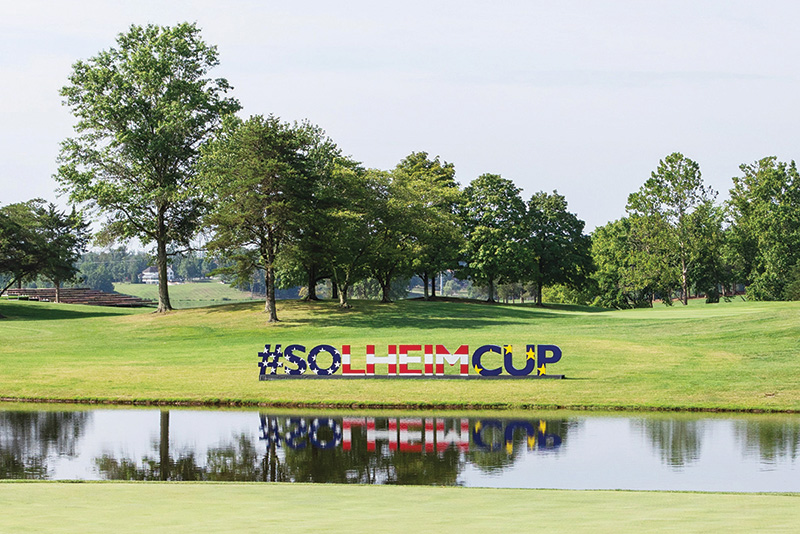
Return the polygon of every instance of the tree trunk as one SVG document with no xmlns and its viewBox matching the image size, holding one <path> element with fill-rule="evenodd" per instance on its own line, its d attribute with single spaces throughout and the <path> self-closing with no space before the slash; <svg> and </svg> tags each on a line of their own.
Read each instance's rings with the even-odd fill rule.
<svg viewBox="0 0 800 534">
<path fill-rule="evenodd" d="M 346 309 L 351 307 L 348 301 L 348 295 L 347 295 L 350 285 L 350 273 L 346 271 L 338 274 L 334 268 L 333 274 L 333 278 L 331 279 L 334 290 L 334 299 L 338 294 L 339 306 L 341 308 Z M 340 281 L 340 275 L 342 275 L 344 279 Z"/>
<path fill-rule="evenodd" d="M 331 297 L 333 299 L 338 299 L 339 297 L 338 285 L 335 280 L 331 277 L 331 284 L 332 288 Z"/>
<path fill-rule="evenodd" d="M 427 272 L 423 272 L 421 276 L 423 283 L 423 289 L 424 299 L 425 301 L 429 300 L 429 296 L 428 277 Z"/>
<path fill-rule="evenodd" d="M 436 274 L 435 272 L 431 278 L 431 298 L 435 298 L 436 296 Z"/>
<path fill-rule="evenodd" d="M 55 288 L 55 303 L 60 303 L 60 280 L 53 280 L 53 281 Z"/>
<path fill-rule="evenodd" d="M 388 282 L 386 283 L 379 282 L 381 286 L 382 296 L 381 303 L 391 303 L 391 300 L 389 295 L 390 285 Z"/>
<path fill-rule="evenodd" d="M 276 310 L 275 287 L 275 274 L 273 266 L 271 262 L 266 269 L 266 292 L 265 313 L 269 314 L 268 323 L 278 322 Z"/>
<path fill-rule="evenodd" d="M 681 261 L 682 267 L 682 301 L 684 305 L 688 305 L 688 276 L 686 262 L 684 257 Z"/>
<path fill-rule="evenodd" d="M 276 446 L 275 440 L 272 440 L 269 449 L 270 453 L 269 470 L 269 478 L 271 482 L 277 482 L 277 463 Z"/>
<path fill-rule="evenodd" d="M 169 410 L 162 410 L 160 413 L 160 439 L 159 448 L 160 456 L 159 477 L 161 481 L 165 481 L 169 480 Z"/>
<path fill-rule="evenodd" d="M 380 272 L 374 271 L 373 273 L 380 286 L 381 290 L 381 303 L 391 303 L 391 298 L 390 300 L 389 295 L 391 284 L 393 268 L 384 272 Z"/>
<path fill-rule="evenodd" d="M 489 294 L 488 297 L 487 302 L 493 303 L 495 302 L 494 297 L 494 281 L 491 277 L 488 282 L 488 290 Z"/>
<path fill-rule="evenodd" d="M 351 307 L 347 299 L 347 295 L 349 287 L 349 284 L 343 284 L 339 291 L 339 304 L 340 308 L 346 309 Z"/>
<path fill-rule="evenodd" d="M 537 284 L 537 297 L 536 295 L 537 302 L 537 306 L 543 306 L 542 298 L 543 289 L 542 284 Z"/>
<path fill-rule="evenodd" d="M 157 239 L 157 266 L 159 279 L 158 283 L 159 287 L 159 299 L 157 313 L 164 313 L 173 309 L 170 302 L 168 290 L 167 259 L 166 239 L 162 236 Z"/>
<path fill-rule="evenodd" d="M 307 272 L 307 285 L 308 289 L 307 294 L 304 300 L 309 301 L 318 301 L 319 299 L 316 292 L 316 267 L 312 265 L 308 267 Z"/>
</svg>

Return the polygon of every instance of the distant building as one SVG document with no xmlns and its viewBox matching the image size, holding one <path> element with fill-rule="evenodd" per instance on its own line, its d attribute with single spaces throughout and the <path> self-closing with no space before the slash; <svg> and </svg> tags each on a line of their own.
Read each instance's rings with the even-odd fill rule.
<svg viewBox="0 0 800 534">
<path fill-rule="evenodd" d="M 159 282 L 159 278 L 158 269 L 152 266 L 146 268 L 139 276 L 140 282 L 147 284 L 156 284 Z M 174 273 L 173 269 L 169 266 L 167 266 L 167 274 L 168 282 L 174 281 Z"/>
</svg>

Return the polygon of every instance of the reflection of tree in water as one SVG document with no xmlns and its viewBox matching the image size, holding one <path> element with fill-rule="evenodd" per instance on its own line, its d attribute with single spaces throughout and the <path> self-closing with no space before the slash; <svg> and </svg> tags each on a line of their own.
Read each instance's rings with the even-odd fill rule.
<svg viewBox="0 0 800 534">
<path fill-rule="evenodd" d="M 106 454 L 94 460 L 98 470 L 106 479 L 115 480 L 176 480 L 183 481 L 204 480 L 203 474 L 195 459 L 194 452 L 180 453 L 176 459 L 170 455 L 169 446 L 169 411 L 163 410 L 160 414 L 160 429 L 159 440 L 153 444 L 153 448 L 159 453 L 157 457 L 146 456 L 142 458 L 141 466 L 136 460 L 126 458 L 118 459 Z"/>
<path fill-rule="evenodd" d="M 281 480 L 280 467 L 275 464 L 274 457 L 270 458 L 269 454 L 262 456 L 252 439 L 245 435 L 238 436 L 231 443 L 208 449 L 205 467 L 199 466 L 194 451 L 180 451 L 175 457 L 169 447 L 169 411 L 161 411 L 159 440 L 153 443 L 154 455 L 142 457 L 141 462 L 128 458 L 118 459 L 106 454 L 94 460 L 99 471 L 106 479 L 117 480 L 221 481 L 254 481 Z"/>
<path fill-rule="evenodd" d="M 351 429 L 352 435 L 348 451 L 342 445 L 326 448 L 315 447 L 307 435 L 301 439 L 294 440 L 291 447 L 284 447 L 286 473 L 290 480 L 300 482 L 383 484 L 453 485 L 464 464 L 458 451 L 452 447 L 440 452 L 409 452 L 391 451 L 387 441 L 377 440 L 371 451 L 365 426 L 357 426 Z M 319 442 L 329 445 L 336 439 L 330 426 L 321 426 L 316 435 Z M 375 418 L 377 428 L 385 430 L 388 426 L 388 418 Z M 299 424 L 299 419 L 292 419 L 294 425 Z M 336 419 L 337 424 L 342 425 L 341 419 Z"/>
<path fill-rule="evenodd" d="M 48 474 L 47 458 L 51 455 L 67 456 L 72 457 L 76 456 L 77 443 L 83 434 L 85 426 L 92 414 L 87 411 L 73 412 L 0 411 L 0 479 L 17 478 L 47 478 Z"/>
<path fill-rule="evenodd" d="M 679 468 L 697 461 L 700 453 L 702 424 L 699 420 L 653 419 L 632 419 L 631 424 L 646 436 L 652 446 L 659 454 L 662 462 L 670 466 Z"/>
<path fill-rule="evenodd" d="M 491 474 L 497 474 L 513 465 L 528 451 L 536 451 L 540 453 L 552 452 L 557 453 L 561 444 L 566 438 L 570 428 L 576 425 L 577 421 L 561 420 L 505 420 L 486 419 L 471 421 L 472 445 L 467 459 L 482 471 Z"/>
<path fill-rule="evenodd" d="M 760 457 L 763 462 L 771 463 L 783 459 L 796 460 L 800 451 L 800 420 L 794 419 L 760 420 L 737 421 L 734 427 L 737 438 L 743 443 L 746 454 L 755 451 Z"/>
</svg>

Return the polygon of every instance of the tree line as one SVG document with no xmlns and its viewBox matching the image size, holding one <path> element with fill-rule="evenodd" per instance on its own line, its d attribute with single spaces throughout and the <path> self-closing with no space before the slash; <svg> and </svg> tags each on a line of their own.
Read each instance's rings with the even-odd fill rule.
<svg viewBox="0 0 800 534">
<path fill-rule="evenodd" d="M 317 282 L 328 280 L 341 307 L 349 307 L 348 296 L 356 284 L 374 280 L 384 301 L 390 300 L 397 281 L 417 274 L 423 282 L 425 299 L 435 295 L 435 273 L 450 271 L 484 289 L 490 302 L 499 294 L 527 294 L 540 305 L 548 289 L 562 300 L 620 308 L 651 305 L 657 298 L 667 303 L 701 293 L 713 302 L 744 284 L 749 298 L 773 300 L 799 298 L 800 186 L 795 165 L 769 158 L 741 167 L 742 176 L 735 178 L 729 203 L 716 204 L 716 192 L 703 183 L 698 164 L 678 153 L 667 156 L 638 191 L 629 195 L 626 216 L 586 234 L 583 221 L 568 210 L 566 198 L 556 192 L 537 192 L 525 201 L 514 182 L 495 174 L 482 174 L 462 189 L 456 181 L 454 165 L 424 152 L 412 152 L 390 170 L 369 169 L 345 154 L 321 128 L 307 121 L 287 123 L 274 116 L 238 117 L 242 105 L 227 93 L 232 89 L 227 80 L 208 76 L 219 63 L 217 49 L 204 43 L 195 24 L 133 26 L 118 36 L 116 46 L 77 63 L 61 93 L 76 119 L 75 136 L 62 142 L 56 181 L 72 203 L 101 223 L 94 242 L 101 246 L 134 238 L 152 247 L 159 274 L 159 312 L 170 310 L 166 267 L 202 244 L 210 257 L 219 258 L 219 271 L 240 284 L 263 271 L 269 320 L 276 321 L 275 287 L 306 286 L 306 299 L 315 300 Z M 29 240 L 12 212 L 22 203 L 0 209 L 0 273 L 17 280 L 45 268 L 20 257 Z M 85 250 L 87 229 L 78 211 L 70 214 L 76 240 L 62 259 L 74 266 L 74 255 Z"/>
</svg>

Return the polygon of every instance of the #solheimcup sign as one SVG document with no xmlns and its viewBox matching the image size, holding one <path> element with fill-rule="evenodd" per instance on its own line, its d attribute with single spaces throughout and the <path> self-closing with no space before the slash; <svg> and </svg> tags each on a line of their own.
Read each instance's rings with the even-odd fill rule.
<svg viewBox="0 0 800 534">
<path fill-rule="evenodd" d="M 357 365 L 351 362 L 351 345 L 342 345 L 340 350 L 330 344 L 319 344 L 309 348 L 301 344 L 275 345 L 266 344 L 263 352 L 259 352 L 260 380 L 297 377 L 332 378 L 420 378 L 424 377 L 439 378 L 564 378 L 564 375 L 546 374 L 548 364 L 555 364 L 561 360 L 562 350 L 556 345 L 527 345 L 523 356 L 515 356 L 511 345 L 483 345 L 471 351 L 469 345 L 461 345 L 454 352 L 441 344 L 406 344 L 388 345 L 385 352 L 378 352 L 375 345 L 366 345 L 364 362 Z M 503 364 L 496 367 L 486 367 L 483 362 L 492 356 L 501 356 Z"/>
</svg>

